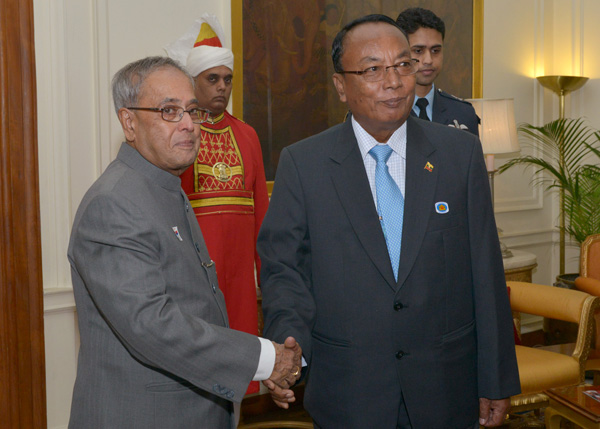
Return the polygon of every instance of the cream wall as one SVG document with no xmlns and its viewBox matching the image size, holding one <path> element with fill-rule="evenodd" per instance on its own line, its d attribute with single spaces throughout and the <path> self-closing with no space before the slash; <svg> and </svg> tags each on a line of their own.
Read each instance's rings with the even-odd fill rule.
<svg viewBox="0 0 600 429">
<path fill-rule="evenodd" d="M 533 78 L 539 75 L 570 74 L 577 75 L 582 74 L 592 79 L 582 89 L 567 96 L 565 115 L 572 117 L 586 116 L 592 126 L 600 127 L 600 119 L 596 113 L 600 105 L 600 99 L 592 95 L 599 90 L 598 80 L 594 79 L 596 70 L 600 71 L 593 48 L 600 34 L 596 21 L 600 14 L 600 4 L 593 0 L 534 0 L 525 2 L 517 0 L 486 0 L 484 4 L 484 98 L 514 98 L 516 121 L 540 125 L 558 117 L 558 96 L 544 88 Z M 496 177 L 496 208 L 498 225 L 505 232 L 503 240 L 509 247 L 528 251 L 537 255 L 539 267 L 534 274 L 534 281 L 547 284 L 552 283 L 558 272 L 558 233 L 554 226 L 558 224 L 558 203 L 555 193 L 548 193 L 530 184 L 531 170 L 515 169 Z M 572 244 L 567 246 L 566 263 L 566 272 L 578 272 L 579 248 Z"/>
<path fill-rule="evenodd" d="M 44 271 L 48 417 L 48 428 L 63 428 L 67 425 L 76 366 L 78 339 L 75 310 L 66 255 L 70 227 L 78 204 L 86 190 L 115 155 L 121 139 L 121 131 L 112 108 L 110 94 L 110 77 L 124 64 L 147 55 L 162 54 L 162 47 L 182 33 L 195 17 L 206 11 L 218 15 L 228 37 L 226 44 L 231 45 L 230 1 L 186 0 L 171 2 L 152 0 L 34 0 L 38 97 L 38 115 L 43 267 Z M 536 72 L 551 74 L 553 68 L 567 64 L 574 73 L 580 70 L 592 79 L 584 88 L 567 99 L 567 114 L 587 116 L 595 127 L 600 127 L 600 83 L 593 79 L 600 63 L 595 51 L 600 29 L 596 22 L 600 14 L 600 2 L 593 0 L 484 0 L 484 98 L 514 98 L 517 122 L 527 121 L 540 124 L 558 116 L 557 97 L 541 88 L 534 79 Z M 557 211 L 555 198 L 529 186 L 530 174 L 514 170 L 496 178 L 496 207 L 498 224 L 504 231 L 504 241 L 510 247 L 536 253 L 539 266 L 533 277 L 536 282 L 551 283 L 556 273 L 558 235 L 554 228 Z M 568 255 L 568 270 L 577 271 L 577 252 L 573 249 Z"/>
<path fill-rule="evenodd" d="M 492 1 L 484 1 L 484 41 L 483 98 L 513 98 L 515 105 L 515 116 L 517 122 L 539 123 L 542 98 L 539 84 L 534 80 L 536 62 L 539 58 L 544 39 L 540 34 L 544 29 L 544 11 L 539 8 L 543 1 L 529 1 L 525 2 L 514 0 Z M 495 177 L 495 199 L 496 217 L 498 225 L 503 231 L 502 241 L 510 248 L 528 251 L 535 254 L 538 260 L 538 268 L 534 274 L 534 281 L 542 283 L 552 282 L 551 264 L 553 253 L 554 230 L 553 225 L 554 214 L 552 196 L 544 193 L 541 189 L 529 186 L 530 173 L 521 169 L 514 169 Z M 509 157 L 500 155 L 496 159 L 496 166 L 501 165 Z"/>
</svg>

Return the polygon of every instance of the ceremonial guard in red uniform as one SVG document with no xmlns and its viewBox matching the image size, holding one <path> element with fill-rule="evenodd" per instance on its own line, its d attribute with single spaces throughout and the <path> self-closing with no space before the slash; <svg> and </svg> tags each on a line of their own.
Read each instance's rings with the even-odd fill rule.
<svg viewBox="0 0 600 429">
<path fill-rule="evenodd" d="M 260 272 L 260 261 L 256 252 L 256 239 L 268 205 L 268 199 L 261 147 L 255 130 L 226 111 L 232 87 L 233 69 L 233 53 L 229 49 L 222 47 L 223 30 L 214 16 L 204 14 L 184 36 L 166 48 L 169 56 L 182 62 L 195 79 L 195 93 L 201 107 L 211 110 L 212 122 L 201 125 L 201 145 L 196 162 L 181 175 L 182 187 L 188 196 L 199 223 L 211 257 L 216 266 L 219 285 L 224 294 L 231 328 L 254 334 L 258 333 L 256 282 L 256 273 Z M 247 392 L 252 393 L 258 391 L 258 382 L 253 382 Z"/>
</svg>

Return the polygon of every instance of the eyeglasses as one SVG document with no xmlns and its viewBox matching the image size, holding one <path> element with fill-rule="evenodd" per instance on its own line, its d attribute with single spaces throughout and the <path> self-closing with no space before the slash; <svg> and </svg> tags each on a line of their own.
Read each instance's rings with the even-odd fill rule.
<svg viewBox="0 0 600 429">
<path fill-rule="evenodd" d="M 340 74 L 352 74 L 361 75 L 365 81 L 374 82 L 384 80 L 389 69 L 392 69 L 401 76 L 408 76 L 414 74 L 418 71 L 418 59 L 411 59 L 406 61 L 402 61 L 396 64 L 389 66 L 373 66 L 361 71 L 339 71 Z"/>
<path fill-rule="evenodd" d="M 161 108 L 143 107 L 127 107 L 127 109 L 134 110 L 150 111 L 155 112 L 160 112 L 163 120 L 170 122 L 180 122 L 186 112 L 189 113 L 193 123 L 200 124 L 207 122 L 211 119 L 209 110 L 203 109 L 198 107 L 194 107 L 187 110 L 178 106 L 166 106 Z"/>
</svg>

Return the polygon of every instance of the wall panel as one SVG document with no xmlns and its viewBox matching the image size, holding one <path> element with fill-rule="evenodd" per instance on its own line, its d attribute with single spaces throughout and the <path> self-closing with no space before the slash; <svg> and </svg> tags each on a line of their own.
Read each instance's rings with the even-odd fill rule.
<svg viewBox="0 0 600 429">
<path fill-rule="evenodd" d="M 33 20 L 33 6 L 31 0 L 3 0 L 0 9 L 0 230 L 0 428 L 43 428 L 46 424 L 43 315 L 42 296 L 42 273 L 38 173 L 37 169 L 38 157 L 36 112 L 36 91 Z"/>
</svg>

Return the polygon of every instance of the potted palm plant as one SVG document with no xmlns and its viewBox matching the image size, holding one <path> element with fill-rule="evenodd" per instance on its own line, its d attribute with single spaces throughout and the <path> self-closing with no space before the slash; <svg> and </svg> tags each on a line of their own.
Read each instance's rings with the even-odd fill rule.
<svg viewBox="0 0 600 429">
<path fill-rule="evenodd" d="M 560 277 L 565 274 L 565 234 L 569 234 L 580 245 L 588 235 L 600 233 L 600 151 L 600 133 L 587 125 L 582 118 L 564 118 L 552 121 L 539 127 L 524 123 L 519 126 L 518 132 L 525 146 L 537 147 L 541 156 L 525 155 L 511 160 L 499 168 L 500 174 L 516 165 L 523 165 L 534 169 L 533 183 L 545 185 L 546 189 L 558 189 L 560 198 Z"/>
</svg>

